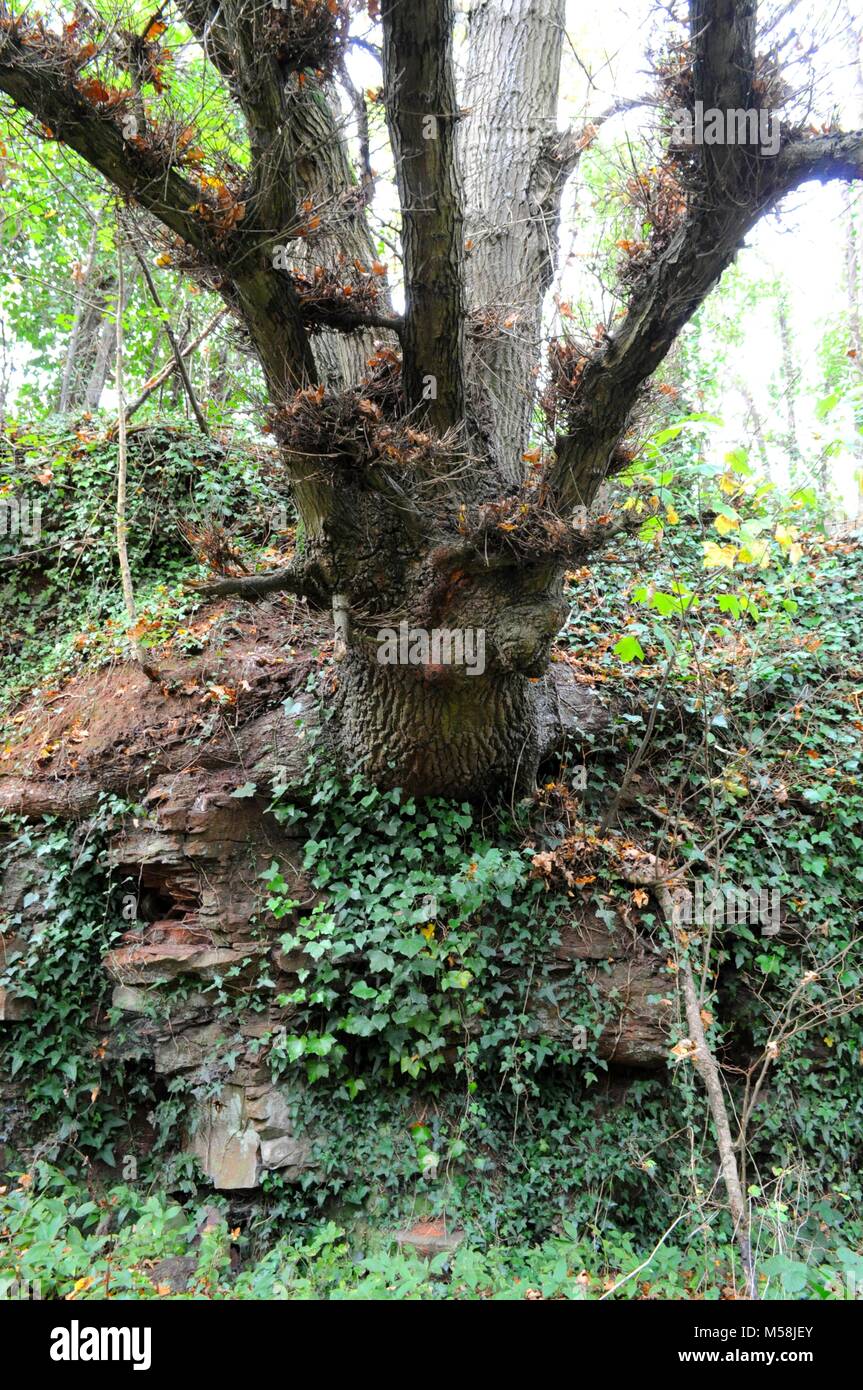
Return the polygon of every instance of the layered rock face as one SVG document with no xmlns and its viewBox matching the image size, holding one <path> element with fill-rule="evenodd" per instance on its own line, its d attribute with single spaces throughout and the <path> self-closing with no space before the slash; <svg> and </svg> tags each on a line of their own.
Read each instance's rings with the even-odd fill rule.
<svg viewBox="0 0 863 1390">
<path fill-rule="evenodd" d="M 215 1189 L 255 1189 L 268 1169 L 292 1180 L 315 1163 L 311 1137 L 295 1133 L 286 1091 L 272 1082 L 261 1041 L 290 1028 L 291 1009 L 268 1002 L 295 989 L 305 958 L 283 951 L 278 941 L 291 922 L 274 923 L 262 910 L 261 872 L 275 859 L 306 912 L 315 895 L 302 870 L 302 843 L 281 832 L 259 800 L 234 798 L 228 788 L 237 779 L 197 776 L 156 783 L 145 797 L 142 816 L 131 818 L 110 838 L 109 855 L 118 890 L 135 915 L 122 939 L 104 958 L 117 1019 L 109 1034 L 108 1056 L 144 1057 L 164 1082 L 179 1076 L 197 1093 L 186 1132 L 177 1136 L 179 1148 L 197 1157 Z M 645 941 L 622 929 L 612 931 L 593 919 L 574 916 L 561 925 L 545 973 L 547 987 L 528 996 L 526 1034 L 570 1043 L 572 1031 L 555 1002 L 555 983 L 567 988 L 576 970 L 582 987 L 595 989 L 611 1017 L 599 1041 L 599 1054 L 618 1067 L 663 1067 L 667 1049 L 663 1005 L 649 1000 L 664 993 L 663 961 Z M 7 879 L 6 909 L 15 911 L 38 872 L 38 862 L 17 861 Z M 32 1002 L 7 993 L 1 1001 L 6 1022 L 25 1021 Z M 24 948 L 28 931 L 40 929 L 36 919 L 17 936 L 0 937 L 9 956 Z M 264 970 L 273 987 L 256 991 L 256 981 Z"/>
<path fill-rule="evenodd" d="M 175 1136 L 177 1149 L 195 1154 L 216 1189 L 254 1189 L 269 1170 L 293 1180 L 315 1163 L 313 1137 L 295 1133 L 286 1087 L 274 1083 L 266 1059 L 268 1046 L 281 1033 L 295 1031 L 290 1009 L 273 1002 L 296 991 L 306 958 L 281 949 L 280 937 L 293 926 L 290 916 L 278 922 L 267 914 L 261 872 L 276 860 L 303 916 L 316 900 L 302 869 L 303 846 L 266 813 L 273 773 L 290 785 L 304 782 L 308 747 L 315 741 L 315 700 L 306 690 L 317 667 L 311 655 L 290 657 L 293 630 L 281 609 L 257 609 L 254 623 L 226 619 L 212 628 L 214 654 L 164 671 L 165 685 L 158 690 L 134 667 L 75 679 L 49 708 L 32 711 L 32 731 L 0 773 L 0 809 L 28 814 L 36 832 L 43 813 L 79 824 L 82 836 L 103 792 L 111 791 L 140 808 L 117 817 L 107 844 L 107 864 L 128 928 L 102 961 L 114 991 L 106 1030 L 108 1057 L 138 1058 L 166 1088 L 179 1080 L 192 1101 L 187 1129 Z M 664 962 L 650 942 L 623 924 L 612 931 L 574 905 L 527 1000 L 525 1033 L 572 1044 L 572 1029 L 558 1000 L 586 990 L 607 1019 L 598 1050 L 613 1068 L 661 1068 L 666 1059 Z M 9 863 L 0 901 L 0 967 L 15 960 L 44 926 L 37 889 L 43 862 L 34 854 Z M 27 1029 L 34 1003 L 11 984 L 0 992 L 0 1028 Z M 22 1119 L 21 1108 L 10 1091 L 6 1112 Z"/>
<path fill-rule="evenodd" d="M 104 968 L 115 983 L 112 1003 L 124 1015 L 114 1045 L 118 1050 L 141 1049 L 151 1057 L 156 1075 L 167 1079 L 180 1073 L 195 1090 L 212 1080 L 214 1093 L 195 1102 L 181 1146 L 196 1157 L 216 1188 L 230 1190 L 255 1188 L 265 1168 L 292 1179 L 311 1163 L 311 1142 L 295 1137 L 287 1099 L 272 1080 L 256 1044 L 287 1026 L 291 1010 L 251 999 L 254 1007 L 243 1007 L 260 971 L 266 970 L 276 986 L 266 997 L 296 988 L 297 978 L 280 967 L 279 928 L 261 921 L 261 873 L 275 858 L 296 885 L 296 898 L 309 901 L 312 893 L 300 870 L 301 845 L 280 833 L 259 802 L 235 799 L 227 788 L 213 789 L 212 780 L 194 781 L 189 786 L 153 787 L 145 800 L 151 815 L 112 839 L 110 854 L 115 875 L 147 912 L 160 914 L 153 921 L 136 926 L 104 960 Z"/>
</svg>

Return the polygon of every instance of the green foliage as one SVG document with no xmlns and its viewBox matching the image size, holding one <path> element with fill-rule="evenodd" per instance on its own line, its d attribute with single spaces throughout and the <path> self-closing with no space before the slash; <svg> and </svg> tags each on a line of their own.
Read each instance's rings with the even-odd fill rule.
<svg viewBox="0 0 863 1390">
<path fill-rule="evenodd" d="M 117 446 L 98 426 L 76 431 L 57 421 L 27 427 L 10 425 L 0 439 L 0 498 L 20 496 L 41 505 L 41 537 L 31 546 L 15 535 L 0 534 L 0 606 L 14 618 L 0 637 L 5 674 L 2 702 L 6 706 L 45 675 L 56 678 L 84 659 L 98 665 L 128 653 L 127 627 L 116 556 L 115 521 Z M 292 512 L 272 468 L 270 456 L 247 440 L 224 444 L 205 440 L 186 429 L 167 424 L 130 436 L 128 524 L 128 546 L 139 618 L 137 640 L 145 648 L 173 638 L 179 651 L 196 651 L 196 637 L 188 628 L 199 601 L 183 590 L 182 581 L 203 573 L 178 530 L 178 523 L 204 528 L 215 524 L 230 532 L 234 547 L 249 550 L 251 568 L 261 546 L 271 543 Z"/>
<path fill-rule="evenodd" d="M 33 852 L 41 866 L 41 874 L 23 898 L 22 911 L 4 915 L 3 929 L 12 939 L 26 914 L 28 925 L 25 953 L 11 960 L 0 973 L 0 986 L 8 987 L 19 1000 L 33 1000 L 31 1016 L 0 1031 L 0 1065 L 6 1078 L 22 1083 L 30 1133 L 38 1138 L 40 1152 L 76 1166 L 82 1156 L 113 1164 L 118 1136 L 127 1134 L 135 1108 L 153 1096 L 149 1079 L 133 1066 L 111 1057 L 106 1048 L 106 1012 L 111 986 L 101 960 L 121 932 L 123 924 L 113 910 L 104 853 L 106 821 L 111 809 L 107 798 L 99 815 L 77 830 L 46 816 L 41 825 L 24 823 L 14 827 L 3 849 L 0 869 L 10 868 L 19 854 Z"/>
<path fill-rule="evenodd" d="M 595 1242 L 569 1221 L 558 1235 L 532 1246 L 491 1245 L 483 1251 L 466 1240 L 457 1250 L 422 1259 L 381 1237 L 360 1249 L 342 1227 L 330 1220 L 301 1238 L 283 1232 L 264 1256 L 255 1257 L 241 1227 L 229 1233 L 227 1220 L 212 1222 L 213 1208 L 179 1204 L 158 1193 L 149 1194 L 119 1186 L 94 1197 L 43 1163 L 33 1180 L 0 1193 L 0 1217 L 5 1235 L 0 1250 L 0 1297 L 12 1298 L 34 1292 L 44 1299 L 165 1298 L 235 1300 L 285 1299 L 370 1300 L 487 1300 L 636 1298 L 716 1300 L 740 1278 L 731 1248 L 664 1242 L 652 1251 L 640 1252 L 628 1235 L 612 1235 Z M 863 1271 L 860 1257 L 848 1247 L 803 1231 L 790 1251 L 779 1250 L 764 1261 L 763 1298 L 841 1299 L 858 1297 Z M 244 1261 L 238 1272 L 232 1270 L 231 1247 Z M 186 1261 L 181 1279 L 176 1261 Z M 173 1271 L 176 1287 L 165 1281 Z"/>
<path fill-rule="evenodd" d="M 543 1038 L 523 1038 L 524 986 L 553 933 L 553 909 L 540 882 L 529 880 L 530 855 L 494 844 L 481 832 L 472 807 L 406 797 L 400 791 L 380 792 L 356 778 L 348 787 L 317 769 L 309 770 L 313 788 L 305 805 L 276 798 L 273 812 L 282 825 L 303 829 L 305 865 L 322 897 L 308 914 L 296 915 L 297 903 L 276 863 L 264 875 L 269 893 L 265 906 L 278 919 L 294 913 L 297 921 L 282 938 L 283 950 L 303 954 L 299 988 L 279 1001 L 296 1009 L 290 1031 L 274 1039 L 268 1057 L 277 1076 L 302 1060 L 309 1080 L 340 1077 L 348 1095 L 401 1074 L 416 1079 L 455 1061 L 457 1073 L 491 1069 L 519 1093 L 547 1059 L 572 1060 L 572 1050 Z M 599 1036 L 602 1024 L 587 1005 L 591 1037 Z M 573 1028 L 586 1019 L 573 1015 Z"/>
<path fill-rule="evenodd" d="M 855 539 L 831 539 L 822 531 L 819 506 L 798 489 L 787 496 L 759 481 L 740 450 L 728 454 L 723 464 L 707 464 L 690 420 L 654 439 L 623 481 L 634 501 L 657 495 L 665 522 L 661 542 L 637 543 L 638 578 L 633 581 L 631 556 L 621 555 L 579 576 L 565 638 L 580 666 L 610 684 L 620 702 L 610 735 L 594 739 L 589 754 L 583 812 L 588 821 L 603 814 L 626 766 L 638 759 L 639 769 L 617 814 L 622 828 L 639 843 L 686 866 L 697 879 L 782 895 L 782 931 L 768 938 L 751 922 L 727 923 L 712 935 L 711 966 L 717 971 L 722 1053 L 750 1065 L 770 1045 L 770 1095 L 757 1108 L 749 1134 L 757 1166 L 806 1164 L 816 1191 L 835 1183 L 838 1203 L 856 1200 L 861 1125 L 860 936 L 861 848 L 863 844 L 863 751 L 859 699 L 863 660 L 863 553 Z M 704 563 L 720 541 L 737 553 L 761 534 L 766 546 L 759 562 L 732 553 L 720 569 Z M 635 640 L 645 654 L 634 679 L 624 663 Z"/>
</svg>

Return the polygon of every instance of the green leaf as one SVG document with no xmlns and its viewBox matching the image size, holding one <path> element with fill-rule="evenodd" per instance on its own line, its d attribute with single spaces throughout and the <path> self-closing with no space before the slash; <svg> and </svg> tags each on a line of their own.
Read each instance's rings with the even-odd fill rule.
<svg viewBox="0 0 863 1390">
<path fill-rule="evenodd" d="M 637 638 L 628 635 L 621 638 L 615 645 L 613 649 L 622 662 L 629 662 L 635 659 L 644 660 L 644 652 Z"/>
</svg>

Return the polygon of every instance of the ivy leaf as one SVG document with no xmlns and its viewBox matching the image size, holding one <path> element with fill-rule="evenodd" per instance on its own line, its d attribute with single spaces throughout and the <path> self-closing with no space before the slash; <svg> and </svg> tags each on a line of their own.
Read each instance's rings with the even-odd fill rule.
<svg viewBox="0 0 863 1390">
<path fill-rule="evenodd" d="M 644 660 L 644 652 L 637 638 L 628 635 L 621 638 L 615 645 L 613 649 L 622 662 L 629 662 L 635 659 Z"/>
</svg>

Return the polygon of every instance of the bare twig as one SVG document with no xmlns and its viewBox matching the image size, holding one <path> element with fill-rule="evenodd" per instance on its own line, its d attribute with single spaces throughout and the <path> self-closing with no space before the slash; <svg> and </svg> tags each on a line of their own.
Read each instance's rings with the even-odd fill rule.
<svg viewBox="0 0 863 1390">
<path fill-rule="evenodd" d="M 165 364 L 155 376 L 151 377 L 138 396 L 126 409 L 124 413 L 125 422 L 128 422 L 146 401 L 172 374 L 178 368 L 174 356 Z M 189 357 L 209 335 L 229 311 L 222 309 L 209 321 L 195 339 L 182 350 L 182 357 Z M 107 435 L 110 439 L 119 432 L 120 419 L 108 428 Z"/>
<path fill-rule="evenodd" d="M 188 400 L 199 427 L 204 434 L 209 436 L 209 428 L 193 389 L 191 381 L 181 350 L 174 333 L 166 318 L 164 322 L 164 330 L 170 344 L 176 368 L 179 374 Z M 152 299 L 157 308 L 162 312 L 164 311 L 149 268 L 136 243 L 130 238 L 130 245 L 140 267 Z"/>
</svg>

